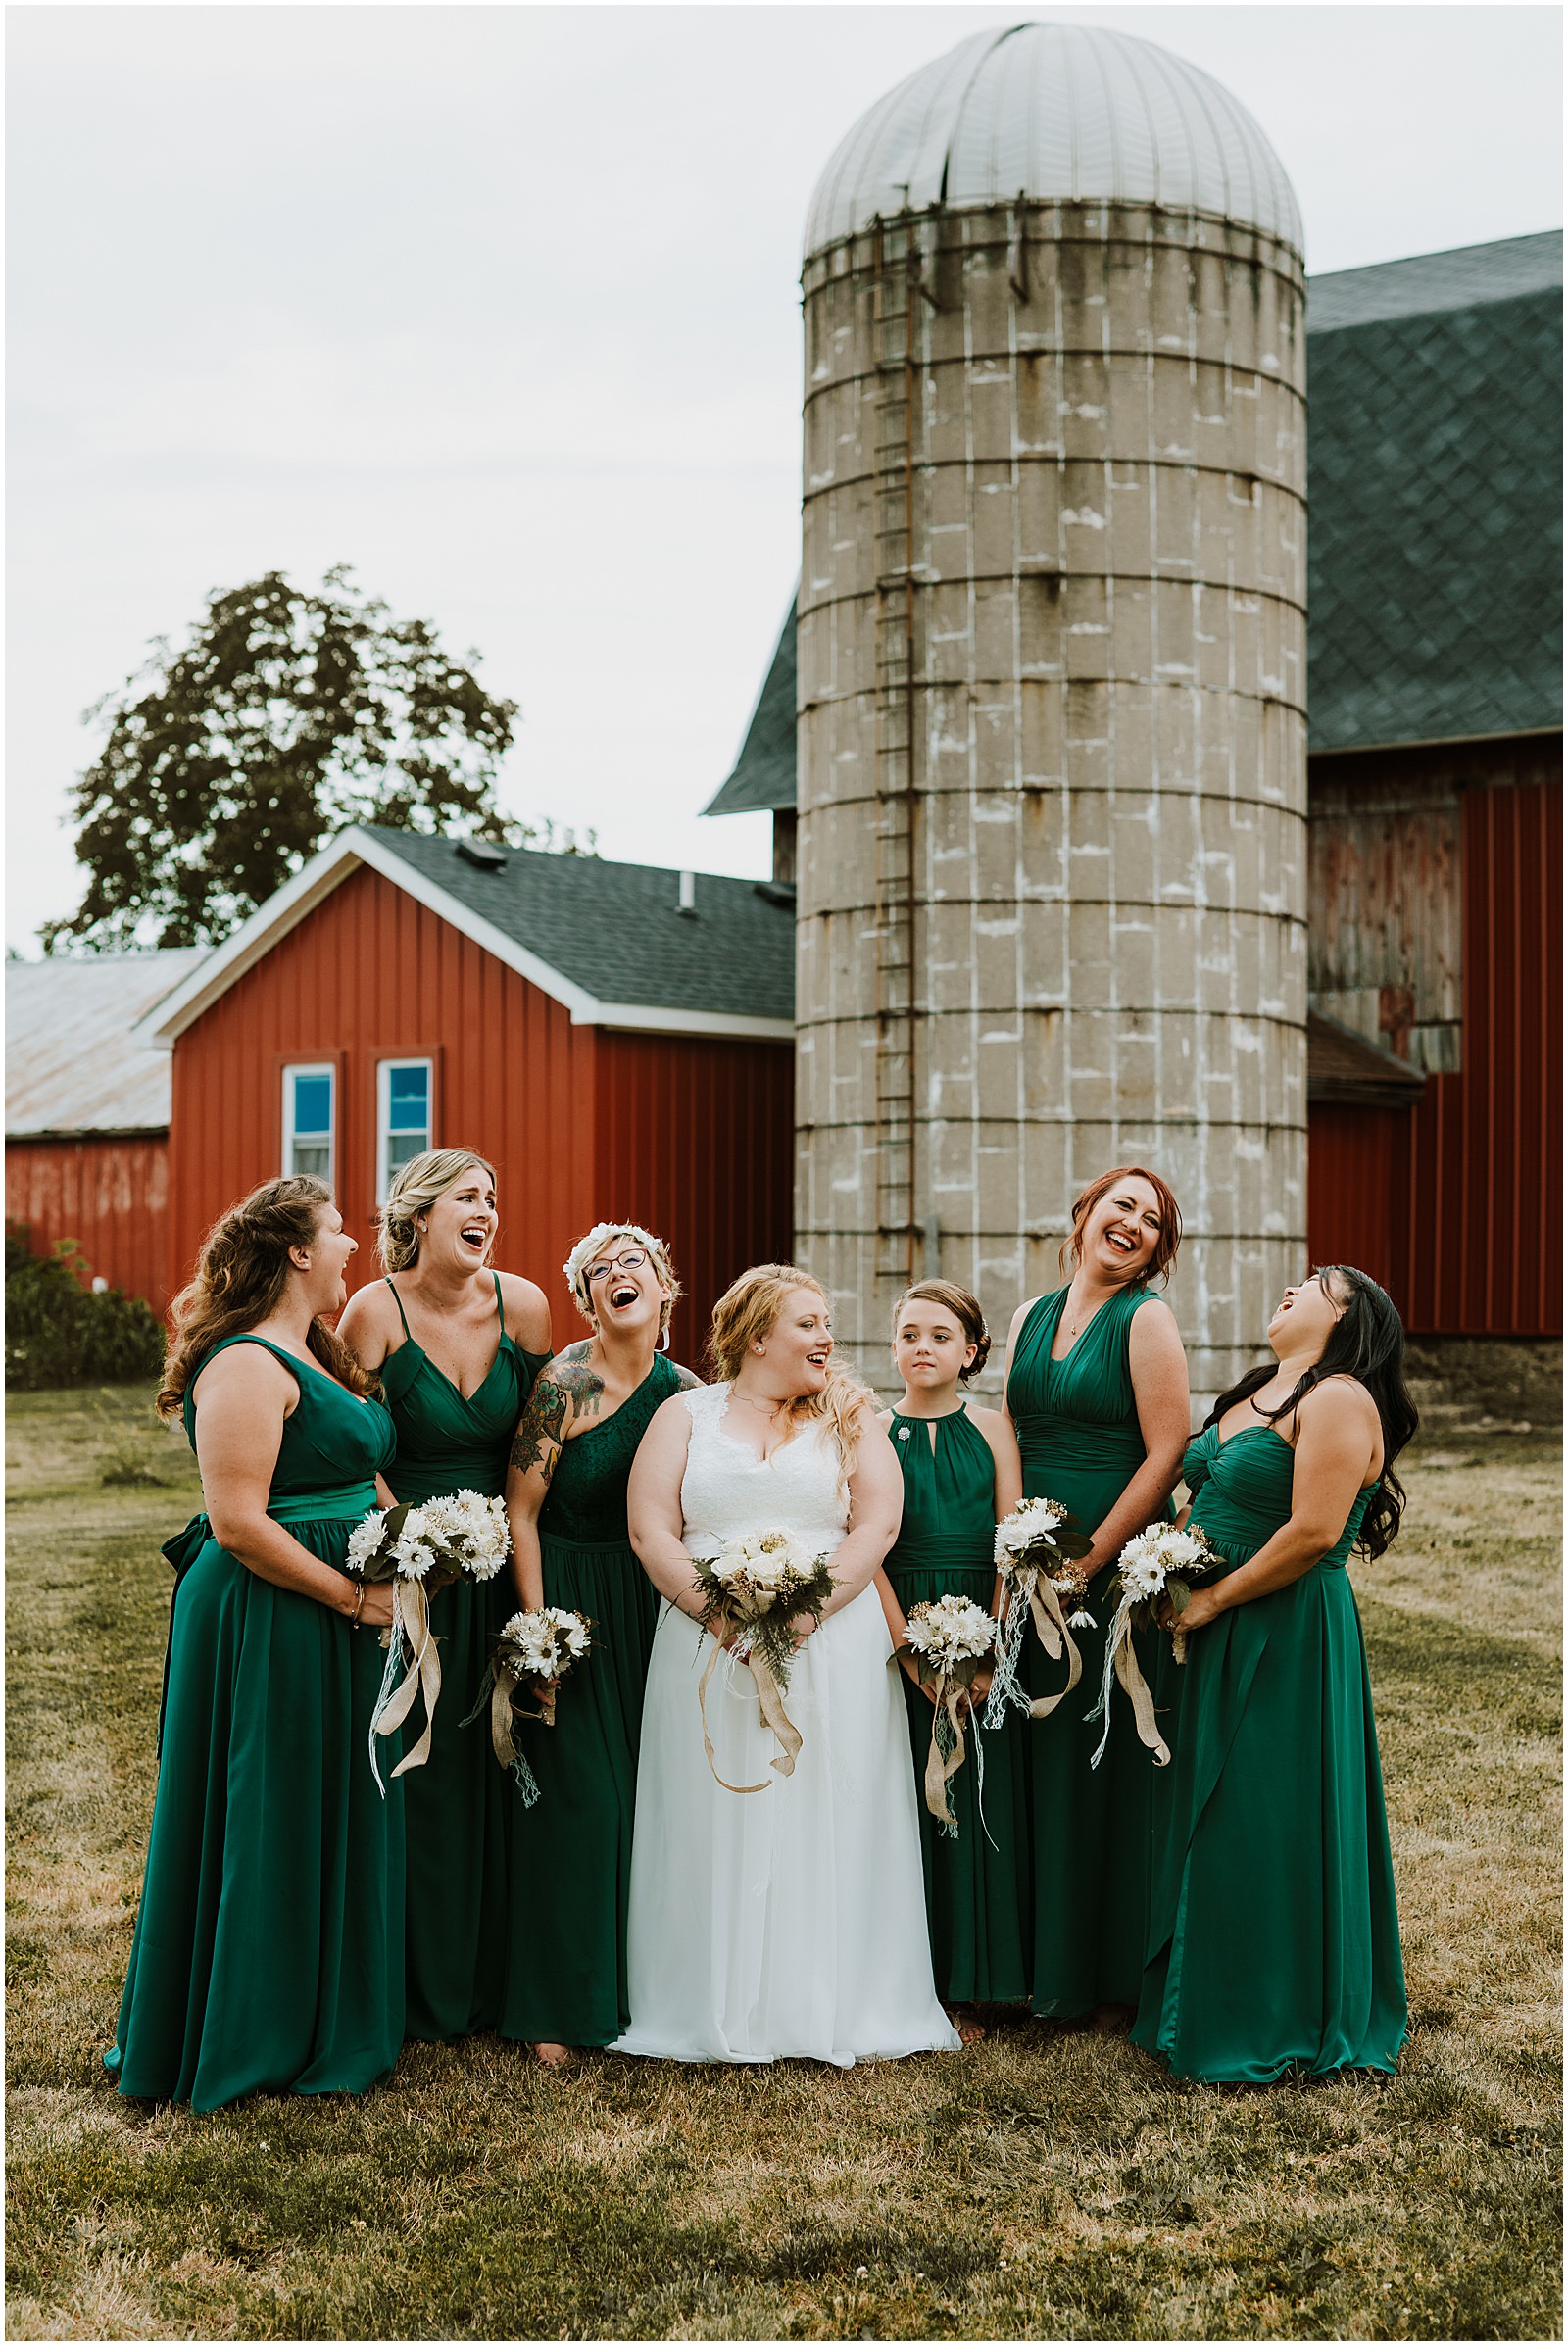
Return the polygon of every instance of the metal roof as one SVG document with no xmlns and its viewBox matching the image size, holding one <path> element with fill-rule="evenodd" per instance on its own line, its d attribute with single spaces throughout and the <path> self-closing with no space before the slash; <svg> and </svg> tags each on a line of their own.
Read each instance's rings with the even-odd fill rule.
<svg viewBox="0 0 1568 2346">
<path fill-rule="evenodd" d="M 166 1048 L 335 889 L 366 866 L 392 882 L 568 1009 L 573 1023 L 670 1033 L 783 1041 L 793 1034 L 795 940 L 793 892 L 772 884 L 538 852 L 478 850 L 482 861 L 471 860 L 461 842 L 376 826 L 354 826 L 332 841 L 144 1018 L 141 1037 Z M 681 908 L 688 881 L 691 906 Z"/>
<path fill-rule="evenodd" d="M 940 204 L 951 210 L 1017 199 L 1139 202 L 1209 214 L 1274 234 L 1298 253 L 1303 249 L 1300 217 L 1287 173 L 1255 121 L 1218 81 L 1154 43 L 1100 25 L 1027 22 L 975 33 L 897 85 L 864 114 L 838 146 L 818 180 L 804 239 L 808 258 L 884 217 Z"/>
<path fill-rule="evenodd" d="M 1562 233 L 1558 231 L 1308 279 L 1309 748 L 1328 751 L 1557 729 L 1561 724 L 1561 325 Z M 796 611 L 790 611 L 733 770 L 704 812 L 790 808 L 797 800 L 792 739 L 797 686 Z"/>
<path fill-rule="evenodd" d="M 49 957 L 37 962 L 13 961 L 6 964 L 6 1131 L 8 1137 L 168 1130 L 172 1098 L 168 1054 L 131 1036 L 132 1027 L 208 956 L 204 947 L 135 953 Z"/>
<path fill-rule="evenodd" d="M 1311 281 L 1308 288 L 1308 747 L 1321 752 L 1559 729 L 1562 721 L 1561 609 L 1562 239 L 1560 233 L 1433 255 Z"/>
</svg>

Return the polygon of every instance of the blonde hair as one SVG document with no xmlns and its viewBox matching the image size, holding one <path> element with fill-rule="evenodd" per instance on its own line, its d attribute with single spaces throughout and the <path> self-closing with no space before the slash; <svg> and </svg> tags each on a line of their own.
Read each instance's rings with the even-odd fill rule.
<svg viewBox="0 0 1568 2346">
<path fill-rule="evenodd" d="M 626 1239 L 646 1249 L 662 1294 L 659 1337 L 662 1345 L 667 1338 L 673 1308 L 683 1292 L 675 1273 L 666 1245 L 662 1239 L 635 1223 L 600 1223 L 575 1245 L 563 1267 L 579 1312 L 592 1328 L 598 1326 L 586 1278 L 587 1268 L 614 1240 Z"/>
<path fill-rule="evenodd" d="M 826 1292 L 811 1273 L 796 1265 L 773 1263 L 755 1266 L 740 1275 L 714 1305 L 708 1351 L 716 1382 L 734 1383 L 753 1345 L 772 1332 L 792 1289 L 809 1288 L 827 1301 Z M 826 1421 L 841 1461 L 841 1486 L 853 1475 L 866 1409 L 876 1410 L 875 1394 L 857 1380 L 830 1366 L 825 1387 L 818 1393 L 799 1395 L 790 1404 L 790 1415 L 798 1426 L 816 1420 Z"/>
<path fill-rule="evenodd" d="M 292 1269 L 290 1248 L 307 1249 L 315 1244 L 323 1215 L 334 1203 L 328 1187 L 314 1176 L 287 1176 L 263 1185 L 220 1216 L 203 1239 L 193 1278 L 174 1297 L 170 1314 L 172 1337 L 155 1407 L 165 1421 L 179 1416 L 189 1383 L 213 1348 L 227 1337 L 250 1332 L 270 1317 L 283 1296 Z M 380 1393 L 379 1383 L 366 1372 L 355 1353 L 318 1315 L 312 1321 L 306 1340 L 310 1352 L 331 1376 L 362 1397 Z"/>
<path fill-rule="evenodd" d="M 399 1169 L 392 1182 L 386 1202 L 378 1217 L 376 1252 L 385 1271 L 394 1272 L 410 1268 L 417 1261 L 419 1245 L 416 1217 L 440 1198 L 471 1165 L 479 1167 L 495 1182 L 495 1170 L 490 1161 L 474 1150 L 447 1148 L 423 1151 Z"/>
</svg>

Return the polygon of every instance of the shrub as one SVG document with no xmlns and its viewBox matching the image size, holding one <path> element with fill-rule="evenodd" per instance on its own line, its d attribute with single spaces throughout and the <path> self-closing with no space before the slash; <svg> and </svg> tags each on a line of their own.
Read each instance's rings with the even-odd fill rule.
<svg viewBox="0 0 1568 2346">
<path fill-rule="evenodd" d="M 165 1347 L 164 1331 L 146 1302 L 114 1289 L 92 1292 L 89 1267 L 76 1241 L 59 1240 L 48 1257 L 32 1253 L 25 1226 L 6 1226 L 5 1305 L 5 1387 L 25 1390 L 149 1379 L 161 1374 Z"/>
</svg>

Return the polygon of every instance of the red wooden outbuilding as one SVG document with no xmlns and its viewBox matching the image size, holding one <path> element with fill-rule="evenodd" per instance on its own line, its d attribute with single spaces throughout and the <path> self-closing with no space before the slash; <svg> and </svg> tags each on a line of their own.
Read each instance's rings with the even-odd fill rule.
<svg viewBox="0 0 1568 2346">
<path fill-rule="evenodd" d="M 538 1280 L 551 1299 L 558 1344 L 582 1332 L 560 1269 L 573 1243 L 598 1220 L 627 1216 L 666 1238 L 686 1292 L 671 1333 L 677 1358 L 699 1352 L 714 1298 L 747 1263 L 788 1255 L 792 1219 L 794 920 L 789 892 L 763 884 L 362 827 L 344 833 L 186 977 L 142 1026 L 144 1039 L 172 1052 L 172 1107 L 169 1169 L 169 1278 L 187 1276 L 203 1232 L 233 1198 L 281 1170 L 317 1171 L 328 1179 L 359 1247 L 350 1285 L 373 1277 L 374 1215 L 394 1167 L 427 1146 L 469 1146 L 496 1164 L 501 1213 L 497 1264 Z"/>
</svg>

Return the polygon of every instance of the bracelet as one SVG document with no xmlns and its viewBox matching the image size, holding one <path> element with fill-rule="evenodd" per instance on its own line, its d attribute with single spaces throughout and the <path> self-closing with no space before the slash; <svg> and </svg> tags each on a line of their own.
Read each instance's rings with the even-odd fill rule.
<svg viewBox="0 0 1568 2346">
<path fill-rule="evenodd" d="M 358 1585 L 355 1608 L 350 1618 L 350 1626 L 355 1629 L 359 1626 L 365 1600 L 367 1585 L 363 1578 Z"/>
</svg>

